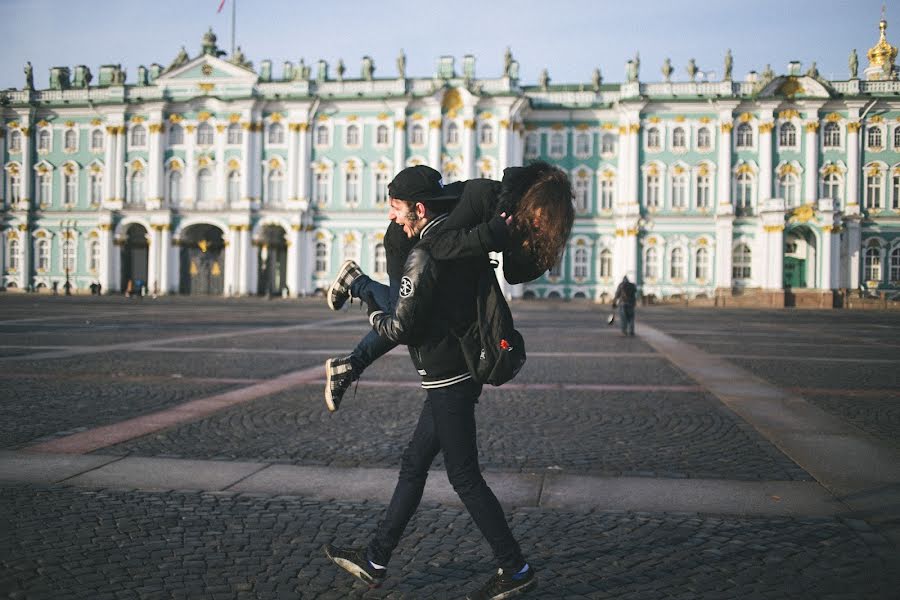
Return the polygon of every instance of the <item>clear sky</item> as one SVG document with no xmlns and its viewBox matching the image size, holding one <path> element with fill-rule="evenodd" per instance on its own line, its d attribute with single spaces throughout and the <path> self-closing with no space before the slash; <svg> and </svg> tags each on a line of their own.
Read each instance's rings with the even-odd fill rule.
<svg viewBox="0 0 900 600">
<path fill-rule="evenodd" d="M 504 49 L 509 46 L 520 65 L 520 79 L 527 84 L 536 83 L 542 68 L 548 68 L 552 83 L 589 83 L 594 67 L 601 68 L 605 82 L 621 82 L 625 76 L 624 63 L 640 51 L 642 81 L 661 81 L 660 67 L 667 56 L 672 59 L 675 80 L 685 80 L 687 60 L 694 57 L 701 71 L 714 71 L 721 78 L 725 49 L 733 49 L 735 79 L 742 79 L 749 70 L 762 71 L 768 62 L 781 74 L 790 60 L 801 60 L 804 72 L 814 60 L 824 78 L 847 79 L 849 51 L 857 48 L 861 74 L 868 62 L 864 53 L 878 40 L 878 26 L 883 0 L 523 0 L 327 0 L 226 0 L 225 8 L 217 15 L 220 0 L 0 0 L 0 88 L 24 86 L 23 66 L 28 59 L 33 63 L 36 88 L 47 88 L 50 66 L 88 65 L 96 77 L 100 64 L 121 63 L 133 82 L 138 65 L 157 62 L 167 67 L 183 44 L 192 57 L 199 53 L 202 34 L 212 25 L 223 50 L 231 47 L 231 3 L 237 1 L 237 43 L 254 65 L 269 57 L 278 75 L 285 59 L 296 63 L 302 56 L 310 66 L 321 58 L 330 62 L 332 75 L 338 58 L 343 58 L 350 77 L 358 77 L 361 56 L 370 54 L 376 65 L 375 77 L 395 76 L 395 60 L 401 48 L 407 53 L 407 76 L 430 77 L 441 54 L 455 56 L 458 72 L 465 53 L 477 56 L 476 76 L 492 78 L 501 74 Z M 900 0 L 887 1 L 888 41 L 900 46 Z"/>
</svg>

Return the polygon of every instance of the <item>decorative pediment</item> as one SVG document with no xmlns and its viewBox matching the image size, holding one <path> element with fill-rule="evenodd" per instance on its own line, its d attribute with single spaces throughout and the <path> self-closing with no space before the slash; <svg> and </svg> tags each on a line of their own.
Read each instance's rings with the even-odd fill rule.
<svg viewBox="0 0 900 600">
<path fill-rule="evenodd" d="M 201 84 L 205 83 L 218 84 L 245 84 L 254 85 L 258 80 L 258 75 L 250 69 L 236 65 L 217 57 L 205 54 L 197 57 L 178 67 L 161 75 L 156 81 L 157 86 L 167 87 L 176 84 Z"/>
<path fill-rule="evenodd" d="M 833 89 L 821 80 L 806 76 L 781 76 L 774 79 L 764 87 L 758 97 L 780 97 L 792 99 L 809 98 L 831 98 L 834 94 Z"/>
</svg>

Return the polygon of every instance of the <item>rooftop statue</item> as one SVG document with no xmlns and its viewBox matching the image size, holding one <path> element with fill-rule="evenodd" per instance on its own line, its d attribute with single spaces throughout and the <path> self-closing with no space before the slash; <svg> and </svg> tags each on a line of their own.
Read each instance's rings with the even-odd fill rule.
<svg viewBox="0 0 900 600">
<path fill-rule="evenodd" d="M 670 58 L 666 58 L 661 69 L 665 82 L 670 82 L 673 69 Z"/>
<path fill-rule="evenodd" d="M 699 71 L 694 58 L 690 58 L 686 69 L 689 76 L 691 82 L 694 82 Z"/>
<path fill-rule="evenodd" d="M 406 56 L 402 49 L 396 60 L 396 64 L 398 73 L 398 78 L 405 78 L 406 74 Z"/>
<path fill-rule="evenodd" d="M 25 65 L 24 70 L 26 81 L 26 85 L 25 89 L 30 90 L 34 90 L 33 67 L 29 60 Z"/>
<path fill-rule="evenodd" d="M 185 64 L 189 61 L 189 57 L 184 46 L 182 46 L 179 52 L 175 58 L 169 66 L 167 70 L 172 70 L 177 68 Z"/>
<path fill-rule="evenodd" d="M 336 70 L 337 76 L 338 81 L 343 81 L 343 76 L 346 71 L 346 68 L 342 59 L 339 59 Z"/>
<path fill-rule="evenodd" d="M 548 91 L 549 87 L 550 80 L 548 70 L 546 68 L 541 71 L 539 82 L 540 88 L 544 91 Z"/>
<path fill-rule="evenodd" d="M 858 79 L 858 68 L 859 64 L 858 57 L 856 49 L 853 49 L 850 54 L 848 61 L 849 73 L 850 79 Z"/>
<path fill-rule="evenodd" d="M 504 54 L 504 75 L 511 78 L 510 72 L 512 67 L 513 59 L 511 48 L 507 47 Z"/>
<path fill-rule="evenodd" d="M 733 62 L 733 58 L 731 49 L 728 49 L 725 56 L 724 69 L 724 81 L 732 81 Z"/>
<path fill-rule="evenodd" d="M 362 60 L 361 75 L 363 79 L 369 81 L 373 80 L 374 76 L 374 72 L 375 68 L 373 59 L 368 56 L 364 56 Z"/>
<path fill-rule="evenodd" d="M 592 83 L 594 91 L 599 91 L 602 84 L 602 76 L 601 72 L 599 68 L 595 68 L 592 75 Z"/>
</svg>

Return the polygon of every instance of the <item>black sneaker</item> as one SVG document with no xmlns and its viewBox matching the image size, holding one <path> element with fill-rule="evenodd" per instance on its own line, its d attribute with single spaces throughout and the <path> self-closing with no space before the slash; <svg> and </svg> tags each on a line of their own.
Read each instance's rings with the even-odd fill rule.
<svg viewBox="0 0 900 600">
<path fill-rule="evenodd" d="M 372 588 L 379 587 L 386 577 L 386 569 L 378 569 L 374 568 L 366 557 L 366 553 L 364 549 L 343 549 L 327 544 L 323 548 L 327 557 L 340 567 L 367 584 Z"/>
<path fill-rule="evenodd" d="M 342 264 L 335 279 L 332 283 L 327 292 L 327 304 L 332 310 L 337 311 L 341 309 L 345 303 L 350 297 L 350 286 L 355 279 L 364 273 L 354 260 L 345 260 Z"/>
<path fill-rule="evenodd" d="M 338 409 L 344 394 L 351 385 L 355 378 L 351 361 L 349 356 L 341 358 L 331 358 L 326 361 L 325 365 L 326 375 L 325 398 L 327 408 L 330 412 L 334 412 Z"/>
<path fill-rule="evenodd" d="M 485 585 L 477 591 L 471 592 L 466 596 L 467 600 L 499 600 L 513 597 L 527 592 L 537 587 L 537 580 L 532 566 L 524 574 L 508 575 L 501 569 L 487 581 Z"/>
</svg>

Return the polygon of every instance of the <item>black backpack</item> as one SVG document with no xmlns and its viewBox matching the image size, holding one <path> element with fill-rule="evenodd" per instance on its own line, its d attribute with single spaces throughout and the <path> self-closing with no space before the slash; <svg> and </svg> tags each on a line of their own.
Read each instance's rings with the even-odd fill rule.
<svg viewBox="0 0 900 600">
<path fill-rule="evenodd" d="M 499 386 L 514 378 L 526 361 L 525 343 L 522 335 L 515 329 L 511 311 L 501 289 L 493 268 L 497 263 L 491 261 L 478 271 L 476 306 L 477 321 L 461 334 L 457 335 L 469 370 L 474 379 L 480 383 Z"/>
</svg>

